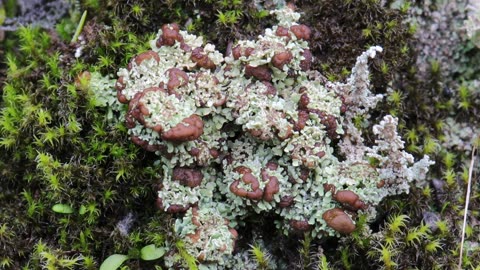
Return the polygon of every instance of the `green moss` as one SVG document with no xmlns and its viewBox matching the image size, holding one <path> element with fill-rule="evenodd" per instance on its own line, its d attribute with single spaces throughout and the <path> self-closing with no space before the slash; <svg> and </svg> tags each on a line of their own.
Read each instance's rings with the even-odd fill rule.
<svg viewBox="0 0 480 270">
<path fill-rule="evenodd" d="M 3 266 L 14 263 L 17 267 L 38 268 L 42 265 L 65 269 L 76 269 L 81 266 L 91 270 L 101 261 L 104 248 L 112 247 L 124 242 L 117 237 L 110 237 L 116 226 L 127 213 L 137 213 L 135 221 L 143 226 L 137 226 L 137 238 L 127 240 L 125 245 L 119 245 L 118 250 L 124 252 L 131 248 L 146 244 L 148 233 L 144 230 L 153 216 L 153 208 L 144 205 L 153 205 L 152 201 L 155 196 L 151 187 L 155 181 L 158 170 L 153 166 L 153 160 L 138 151 L 129 141 L 121 124 L 114 126 L 107 126 L 104 109 L 89 105 L 94 97 L 74 82 L 78 72 L 95 68 L 95 62 L 78 62 L 59 48 L 63 47 L 46 32 L 37 28 L 21 28 L 17 33 L 18 51 L 11 51 L 7 57 L 8 69 L 0 109 L 0 172 L 2 180 L 2 194 L 0 201 L 5 210 L 0 215 L 1 228 L 9 231 L 2 234 L 0 252 Z M 71 211 L 58 211 L 59 204 L 71 207 Z M 78 68 L 77 72 L 68 69 L 73 64 Z"/>
<path fill-rule="evenodd" d="M 258 7 L 251 1 L 241 1 L 235 0 L 231 1 L 219 0 L 185 1 L 176 1 L 172 0 L 164 1 L 152 1 L 139 0 L 131 2 L 113 1 L 99 1 L 94 5 L 87 1 L 86 5 L 89 9 L 89 14 L 98 14 L 98 20 L 110 25 L 115 24 L 117 19 L 125 27 L 127 31 L 139 34 L 152 33 L 156 32 L 158 27 L 164 24 L 174 22 L 185 27 L 190 31 L 194 30 L 198 34 L 203 35 L 207 41 L 215 43 L 222 51 L 225 51 L 228 43 L 243 37 L 248 37 L 252 38 L 259 34 L 268 25 L 272 23 L 272 19 L 262 7 Z"/>
<path fill-rule="evenodd" d="M 317 68 L 326 65 L 330 66 L 328 72 L 336 74 L 342 79 L 346 78 L 348 74 L 343 73 L 342 69 L 353 66 L 358 53 L 370 46 L 379 45 L 384 49 L 380 60 L 373 62 L 373 76 L 372 84 L 377 91 L 385 91 L 385 83 L 393 79 L 395 74 L 407 67 L 412 61 L 411 56 L 402 55 L 402 52 L 409 49 L 409 41 L 413 37 L 408 32 L 408 26 L 402 22 L 406 15 L 399 10 L 389 9 L 382 6 L 379 1 L 337 1 L 325 0 L 323 1 L 302 1 L 298 7 L 306 13 L 302 18 L 303 23 L 312 26 L 312 51 L 316 58 L 313 66 Z"/>
</svg>

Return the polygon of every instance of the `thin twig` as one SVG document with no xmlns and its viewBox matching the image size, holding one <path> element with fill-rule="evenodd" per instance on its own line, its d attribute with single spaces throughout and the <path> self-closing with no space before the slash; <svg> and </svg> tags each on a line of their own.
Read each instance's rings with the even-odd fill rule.
<svg viewBox="0 0 480 270">
<path fill-rule="evenodd" d="M 471 188 L 472 176 L 474 168 L 475 154 L 476 150 L 476 146 L 473 146 L 473 148 L 471 156 L 471 160 L 469 169 L 468 180 L 466 197 L 465 202 L 464 218 L 463 220 L 462 233 L 459 258 L 458 269 L 461 270 L 462 268 L 462 264 L 463 248 L 465 237 L 465 233 L 467 222 L 467 215 L 470 198 Z"/>
</svg>

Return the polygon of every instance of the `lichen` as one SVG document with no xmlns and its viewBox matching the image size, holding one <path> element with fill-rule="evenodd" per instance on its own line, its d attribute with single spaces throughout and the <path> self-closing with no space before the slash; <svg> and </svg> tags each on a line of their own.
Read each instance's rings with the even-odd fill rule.
<svg viewBox="0 0 480 270">
<path fill-rule="evenodd" d="M 388 115 L 372 128 L 377 140 L 372 144 L 366 142 L 363 132 L 354 125 L 355 117 L 361 116 L 368 121 L 370 112 L 384 96 L 371 93 L 369 81 L 368 59 L 383 51 L 381 47 L 375 45 L 359 56 L 350 76 L 345 83 L 326 82 L 318 72 L 310 70 L 312 58 L 308 44 L 311 32 L 308 27 L 297 23 L 299 15 L 288 7 L 275 11 L 280 22 L 255 40 L 238 40 L 224 58 L 211 44 L 204 45 L 202 39 L 182 31 L 174 24 L 164 26 L 150 43 L 151 50 L 132 58 L 129 65 L 118 72 L 117 88 L 119 101 L 128 104 L 127 126 L 134 142 L 160 156 L 159 164 L 164 168 L 158 204 L 162 210 L 173 213 L 186 212 L 185 216 L 177 221 L 179 236 L 190 243 L 192 237 L 185 239 L 186 233 L 194 234 L 193 216 L 218 208 L 218 212 L 209 218 L 222 217 L 232 226 L 242 225 L 250 214 L 277 213 L 276 227 L 286 234 L 296 231 L 308 232 L 315 236 L 349 234 L 356 228 L 355 221 L 359 213 L 366 214 L 369 220 L 375 218 L 375 207 L 386 196 L 408 192 L 409 184 L 416 180 L 420 185 L 431 162 L 427 157 L 416 163 L 411 155 L 403 151 L 404 143 L 397 134 L 397 119 Z M 230 256 L 231 248 L 209 250 L 204 244 L 215 231 L 199 229 L 194 232 L 202 238 L 187 248 L 191 255 L 223 264 L 224 256 Z M 179 135 L 173 140 L 165 134 L 170 131 L 189 132 L 197 123 L 183 124 L 194 115 L 202 125 L 197 135 L 188 137 Z M 201 176 L 201 184 L 193 186 L 174 179 L 177 170 Z M 206 152 L 209 157 L 198 158 Z"/>
</svg>

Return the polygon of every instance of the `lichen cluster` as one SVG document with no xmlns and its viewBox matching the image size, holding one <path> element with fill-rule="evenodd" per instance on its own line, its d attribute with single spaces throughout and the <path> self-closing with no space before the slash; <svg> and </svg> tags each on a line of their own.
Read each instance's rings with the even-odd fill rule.
<svg viewBox="0 0 480 270">
<path fill-rule="evenodd" d="M 133 57 L 127 67 L 119 70 L 116 85 L 118 102 L 129 104 L 124 116 L 133 142 L 148 151 L 154 152 L 160 157 L 159 164 L 164 170 L 157 206 L 169 213 L 187 212 L 176 232 L 188 242 L 195 241 L 189 252 L 203 262 L 222 262 L 217 253 L 228 255 L 233 249 L 223 247 L 237 238 L 236 232 L 218 234 L 223 240 L 217 243 L 211 241 L 212 226 L 218 226 L 219 221 L 209 220 L 216 215 L 223 217 L 232 228 L 242 224 L 249 214 L 276 213 L 276 227 L 287 234 L 292 231 L 311 232 L 313 236 L 348 234 L 355 230 L 355 220 L 359 214 L 366 214 L 369 220 L 375 216 L 375 207 L 386 196 L 408 192 L 409 184 L 417 179 L 420 185 L 431 162 L 427 156 L 415 163 L 413 157 L 403 150 L 404 143 L 397 134 L 397 119 L 389 115 L 372 128 L 376 139 L 374 145 L 365 145 L 364 134 L 354 125 L 354 118 L 360 116 L 368 119 L 370 110 L 382 99 L 382 95 L 373 95 L 369 89 L 368 60 L 383 50 L 379 47 L 372 47 L 358 57 L 350 77 L 346 83 L 327 82 L 319 73 L 310 69 L 312 60 L 308 42 L 311 37 L 310 27 L 297 23 L 300 15 L 289 8 L 275 11 L 280 22 L 255 40 L 243 40 L 233 44 L 225 57 L 210 44 L 204 45 L 202 38 L 180 30 L 177 24 L 164 25 L 151 43 L 151 50 Z M 204 223 L 195 221 L 207 208 L 217 212 Z M 184 226 L 191 227 L 188 237 L 184 231 Z"/>
</svg>

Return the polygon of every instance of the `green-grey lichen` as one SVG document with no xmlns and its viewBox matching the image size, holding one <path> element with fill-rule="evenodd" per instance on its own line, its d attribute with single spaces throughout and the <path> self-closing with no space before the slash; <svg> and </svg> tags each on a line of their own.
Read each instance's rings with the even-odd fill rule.
<svg viewBox="0 0 480 270">
<path fill-rule="evenodd" d="M 216 262 L 221 265 L 224 264 L 225 254 L 232 254 L 235 245 L 235 241 L 238 236 L 237 232 L 233 229 L 229 227 L 228 221 L 215 209 L 201 208 L 192 208 L 187 211 L 182 219 L 177 219 L 175 226 L 175 230 L 178 235 L 183 238 L 186 245 L 186 248 L 189 253 L 203 262 Z"/>
<path fill-rule="evenodd" d="M 159 166 L 165 168 L 157 205 L 166 212 L 175 213 L 186 212 L 185 216 L 177 220 L 177 235 L 189 244 L 187 251 L 201 261 L 222 263 L 232 253 L 231 244 L 235 237 L 226 232 L 227 225 L 219 225 L 219 231 L 212 230 L 207 224 L 220 224 L 224 218 L 229 226 L 239 226 L 250 213 L 277 213 L 276 226 L 287 235 L 293 230 L 309 232 L 314 236 L 348 234 L 355 230 L 355 220 L 359 213 L 365 213 L 369 219 L 375 218 L 375 207 L 385 196 L 408 192 L 409 184 L 416 180 L 420 186 L 431 162 L 427 156 L 416 163 L 411 155 L 403 151 L 404 143 L 397 134 L 397 119 L 388 115 L 372 128 L 375 143 L 369 143 L 360 129 L 354 123 L 356 117 L 370 118 L 369 112 L 384 96 L 372 94 L 369 88 L 368 59 L 383 51 L 376 45 L 360 55 L 346 83 L 328 82 L 317 72 L 310 70 L 312 56 L 309 50 L 310 28 L 296 23 L 300 15 L 288 8 L 273 12 L 279 17 L 279 24 L 269 29 L 256 40 L 243 40 L 232 45 L 225 57 L 210 44 L 204 44 L 202 39 L 182 31 L 174 24 L 164 25 L 151 44 L 151 50 L 134 57 L 128 66 L 119 70 L 116 86 L 118 101 L 128 104 L 126 120 L 133 142 L 159 155 Z M 227 247 L 208 246 L 218 232 Z"/>
<path fill-rule="evenodd" d="M 109 76 L 103 76 L 98 72 L 83 72 L 79 77 L 79 83 L 81 86 L 82 80 L 86 80 L 82 83 L 84 83 L 88 85 L 90 90 L 94 97 L 93 100 L 95 104 L 94 105 L 99 107 L 103 107 L 107 109 L 107 113 L 106 116 L 108 121 L 112 123 L 122 121 L 124 120 L 124 114 L 126 110 L 126 105 L 119 103 L 116 97 L 116 93 L 114 87 L 115 80 L 110 78 Z"/>
</svg>

